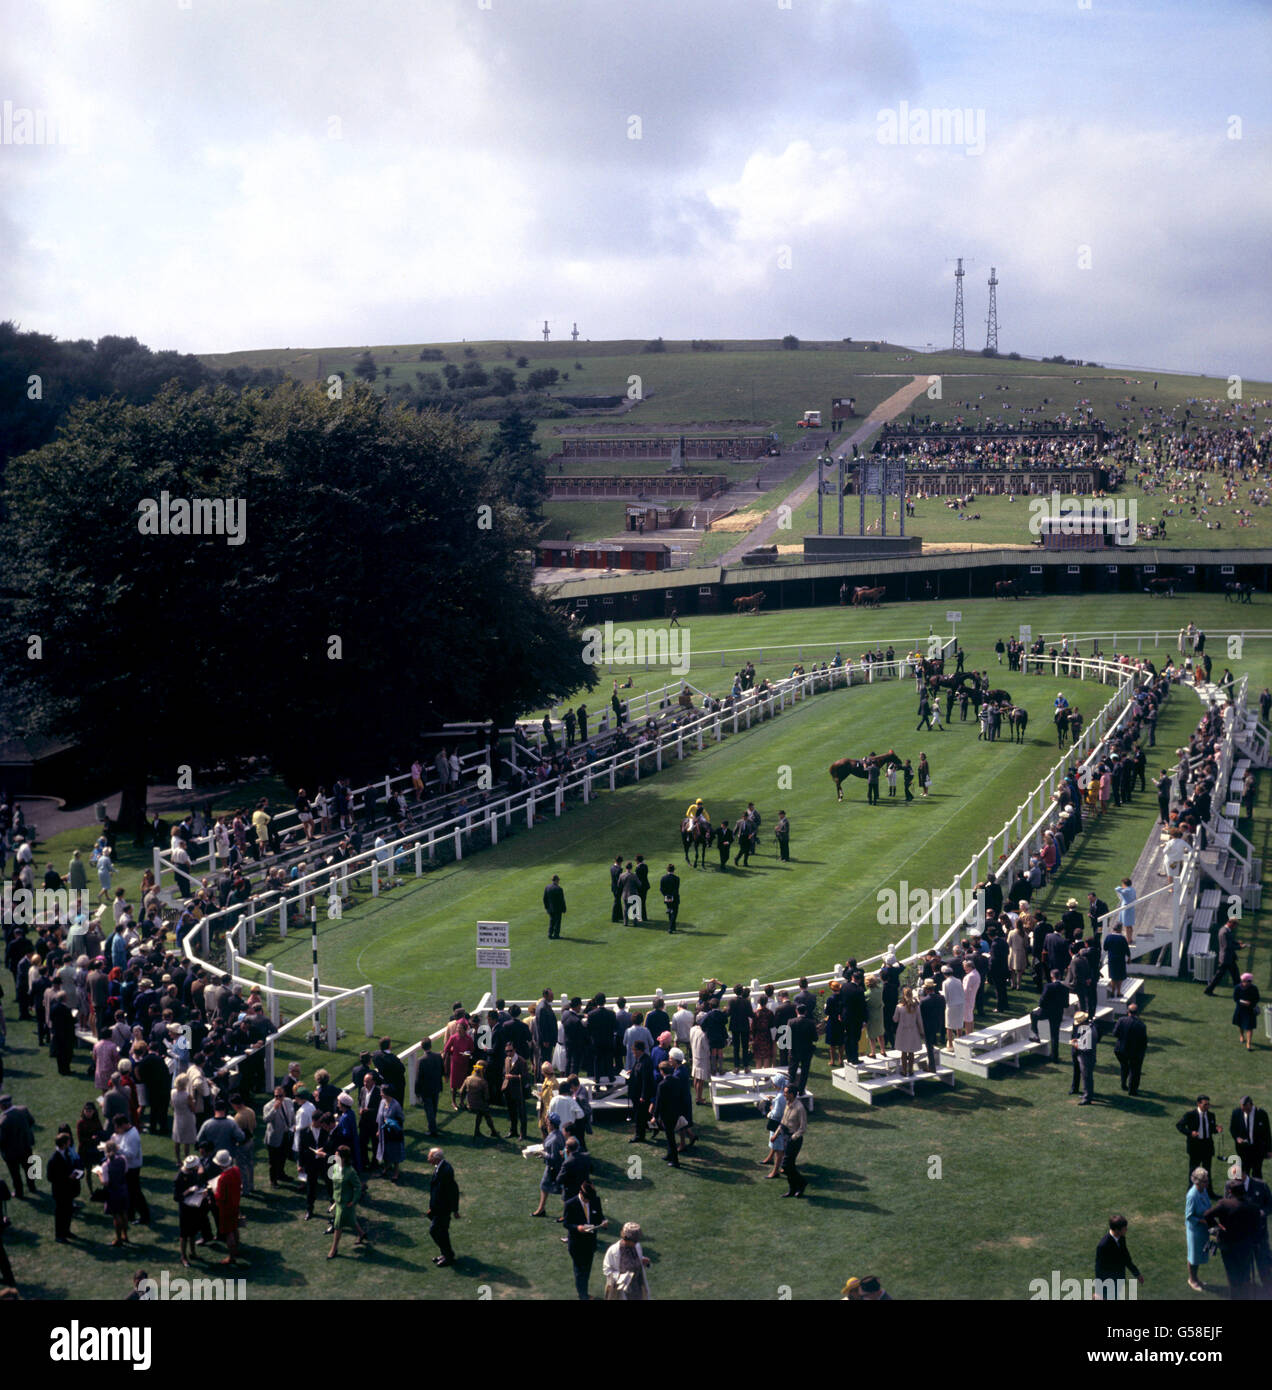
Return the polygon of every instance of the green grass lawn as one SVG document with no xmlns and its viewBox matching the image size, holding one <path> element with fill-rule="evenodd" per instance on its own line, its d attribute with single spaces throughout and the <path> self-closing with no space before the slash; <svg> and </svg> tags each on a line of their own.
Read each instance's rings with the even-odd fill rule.
<svg viewBox="0 0 1272 1390">
<path fill-rule="evenodd" d="M 897 933 L 877 922 L 878 890 L 901 881 L 935 889 L 996 829 L 1057 755 L 1043 723 L 1056 678 L 1003 678 L 1015 697 L 1036 712 L 1035 737 L 1023 746 L 978 744 L 972 723 L 915 735 L 913 685 L 896 682 L 820 696 L 763 725 L 510 840 L 358 906 L 319 934 L 324 979 L 376 985 L 376 1023 L 403 1044 L 438 1026 L 453 998 L 474 1002 L 489 980 L 473 967 L 473 923 L 480 918 L 511 921 L 514 967 L 499 980 L 509 997 L 597 989 L 693 988 L 705 974 L 732 981 L 826 968 L 849 953 L 873 954 Z M 1208 1089 L 1222 1118 L 1247 1088 L 1266 1104 L 1267 1044 L 1246 1055 L 1228 1022 L 1232 1005 L 1188 982 L 1151 980 L 1146 993 L 1150 1054 L 1139 1099 L 1122 1098 L 1109 1044 L 1100 1047 L 1096 1107 L 1074 1109 L 1067 1068 L 1034 1063 L 985 1083 L 960 1076 L 955 1091 L 862 1106 L 830 1088 L 824 1054 L 812 1074 L 817 1107 L 804 1151 L 812 1201 L 775 1205 L 783 1184 L 763 1180 L 761 1119 L 700 1115 L 703 1137 L 679 1174 L 663 1168 L 657 1150 L 629 1148 L 622 1118 L 600 1118 L 592 1142 L 600 1193 L 613 1222 L 641 1221 L 658 1298 L 833 1299 L 847 1275 L 876 1272 L 899 1299 L 1025 1299 L 1031 1278 L 1087 1276 L 1109 1210 L 1124 1209 L 1148 1299 L 1185 1297 L 1182 1220 L 1185 1156 L 1173 1123 L 1199 1089 Z M 464 1193 L 463 1218 L 453 1230 L 461 1264 L 436 1272 L 426 1232 L 427 1172 L 419 1111 L 411 1111 L 405 1186 L 371 1183 L 372 1248 L 328 1264 L 321 1223 L 302 1223 L 303 1203 L 290 1191 L 248 1199 L 249 1297 L 318 1299 L 389 1287 L 398 1298 L 544 1298 L 572 1297 L 569 1263 L 554 1223 L 530 1221 L 539 1169 L 505 1142 L 473 1142 L 467 1116 L 443 1115 L 444 1140 Z M 687 800 L 700 794 L 715 817 L 755 799 L 769 827 L 780 805 L 792 816 L 794 863 L 779 866 L 768 839 L 749 873 L 683 870 L 683 934 L 610 924 L 607 860 L 641 849 L 655 866 L 680 857 L 676 824 Z M 135 1267 L 178 1272 L 169 1144 L 147 1138 L 147 1188 L 161 1221 L 131 1252 L 111 1251 L 98 1209 L 80 1219 L 84 1252 L 52 1244 L 49 1202 L 13 1203 L 6 1245 L 26 1294 L 120 1297 Z M 718 670 L 711 652 L 735 642 L 828 644 L 924 632 L 942 604 L 863 613 L 827 610 L 693 621 L 695 671 Z M 1136 599 L 1082 599 L 1033 604 L 962 603 L 968 665 L 992 664 L 992 638 L 1023 619 L 1038 630 L 1152 626 L 1162 606 Z M 1144 795 L 1090 830 L 1050 891 L 1055 900 L 1096 888 L 1103 897 L 1138 854 L 1156 810 Z M 860 782 L 837 804 L 825 769 L 831 758 L 891 746 L 909 758 L 926 749 L 936 777 L 931 801 L 867 808 Z M 59 1078 L 11 1015 L 4 1087 L 35 1111 L 43 1154 L 60 1119 L 73 1119 L 89 1089 L 81 1078 Z M 347 1036 L 333 1055 L 291 1044 L 283 1054 L 345 1078 L 364 1041 L 355 1011 L 343 1012 Z M 1174 600 L 1172 622 L 1201 621 L 1216 648 L 1238 613 L 1212 599 Z M 1159 727 L 1159 746 L 1174 747 L 1202 712 L 1194 695 L 1176 690 Z M 1264 913 L 1245 923 L 1243 961 L 1266 991 L 1272 962 Z M 562 940 L 548 943 L 539 896 L 550 872 L 560 872 L 569 904 Z M 308 937 L 278 942 L 271 930 L 253 958 L 306 974 Z M 1260 686 L 1272 673 L 1272 647 L 1250 641 L 1238 669 Z M 1266 852 L 1272 805 L 1265 776 L 1251 833 Z M 1061 681 L 1093 713 L 1108 688 Z M 751 1237 L 727 1257 L 718 1242 L 724 1224 Z M 1027 1010 L 1034 996 L 1022 991 L 1012 1009 Z"/>
</svg>

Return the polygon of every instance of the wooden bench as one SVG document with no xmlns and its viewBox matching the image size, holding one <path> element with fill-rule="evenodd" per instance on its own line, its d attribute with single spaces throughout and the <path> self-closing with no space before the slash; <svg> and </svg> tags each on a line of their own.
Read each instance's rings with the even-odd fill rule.
<svg viewBox="0 0 1272 1390">
<path fill-rule="evenodd" d="M 740 1106 L 766 1111 L 786 1084 L 788 1072 L 779 1068 L 763 1068 L 748 1072 L 730 1072 L 710 1077 L 710 1101 L 717 1120 L 721 1118 L 722 1109 Z M 812 1093 L 805 1090 L 800 1099 L 810 1115 L 814 1112 L 815 1102 Z"/>
<path fill-rule="evenodd" d="M 988 1079 L 994 1066 L 1006 1064 L 1019 1068 L 1021 1059 L 1049 1051 L 1049 1044 L 1032 1039 L 1032 1023 L 1027 1017 L 1001 1022 L 954 1039 L 952 1056 L 946 1055 L 954 1069 Z"/>
<path fill-rule="evenodd" d="M 938 1060 L 936 1072 L 928 1071 L 925 1058 L 922 1062 L 916 1056 L 916 1071 L 910 1075 L 902 1075 L 900 1066 L 902 1054 L 894 1049 L 877 1059 L 862 1059 L 856 1064 L 847 1063 L 840 1067 L 832 1070 L 832 1085 L 871 1106 L 875 1095 L 891 1091 L 904 1091 L 912 1097 L 916 1095 L 916 1085 L 921 1082 L 939 1082 L 951 1088 L 956 1084 L 953 1070 Z"/>
<path fill-rule="evenodd" d="M 1119 1017 L 1126 1013 L 1128 1005 L 1144 987 L 1144 977 L 1130 976 L 1122 981 L 1120 994 L 1114 998 L 1109 991 L 1109 982 L 1105 974 L 1097 983 L 1097 1020 L 1102 1021 L 1106 1015 L 1104 1011 L 1106 1004 L 1111 1011 L 1111 1017 Z"/>
</svg>

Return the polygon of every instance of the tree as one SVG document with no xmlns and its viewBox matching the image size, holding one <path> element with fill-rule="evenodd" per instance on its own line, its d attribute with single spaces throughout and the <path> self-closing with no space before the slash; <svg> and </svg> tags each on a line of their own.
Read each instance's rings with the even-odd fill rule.
<svg viewBox="0 0 1272 1390">
<path fill-rule="evenodd" d="M 0 674 L 0 698 L 15 733 L 75 741 L 125 793 L 121 821 L 134 826 L 145 804 L 148 773 L 171 779 L 181 763 L 199 769 L 255 752 L 304 786 L 345 773 L 375 776 L 422 732 L 452 719 L 492 718 L 503 728 L 514 715 L 596 682 L 565 622 L 532 586 L 522 554 L 534 544 L 523 515 L 504 501 L 494 469 L 478 457 L 476 433 L 447 415 L 398 410 L 357 382 L 332 401 L 324 389 L 289 382 L 269 393 L 165 389 L 147 406 L 107 400 L 77 405 L 55 441 L 12 462 L 4 499 L 12 508 L 0 562 L 0 638 L 9 652 L 29 652 L 31 635 L 42 638 L 41 660 L 9 660 Z M 241 545 L 228 535 L 142 534 L 139 503 L 169 497 L 229 499 L 245 521 Z"/>
<path fill-rule="evenodd" d="M 457 386 L 460 376 L 460 370 L 458 366 L 452 363 L 448 363 L 443 367 L 442 374 L 448 387 L 453 390 Z"/>
<path fill-rule="evenodd" d="M 560 372 L 555 368 L 543 368 L 531 372 L 526 379 L 526 390 L 531 391 L 537 391 L 545 389 L 558 381 Z"/>
<path fill-rule="evenodd" d="M 661 337 L 647 342 L 642 347 L 642 353 L 664 353 L 666 349 L 664 341 Z"/>
<path fill-rule="evenodd" d="M 501 366 L 493 369 L 491 374 L 493 379 L 492 394 L 506 396 L 514 393 L 517 385 L 514 370 Z"/>
<path fill-rule="evenodd" d="M 798 350 L 800 347 L 800 340 L 794 334 L 787 334 L 781 341 L 782 348 L 788 350 Z"/>
<path fill-rule="evenodd" d="M 535 433 L 534 422 L 523 416 L 519 410 L 513 410 L 501 420 L 486 457 L 504 496 L 524 513 L 530 522 L 537 523 L 542 519 L 541 507 L 547 492 L 546 469 Z"/>
<path fill-rule="evenodd" d="M 528 359 L 525 355 L 517 356 L 516 362 L 516 366 L 521 369 L 528 367 Z"/>
<path fill-rule="evenodd" d="M 486 371 L 477 363 L 473 362 L 464 367 L 458 379 L 458 386 L 465 388 L 479 388 L 488 385 L 489 377 Z"/>
<path fill-rule="evenodd" d="M 371 382 L 375 380 L 378 375 L 378 368 L 371 353 L 367 351 L 359 356 L 355 364 L 354 371 L 355 376 L 364 381 Z"/>
</svg>

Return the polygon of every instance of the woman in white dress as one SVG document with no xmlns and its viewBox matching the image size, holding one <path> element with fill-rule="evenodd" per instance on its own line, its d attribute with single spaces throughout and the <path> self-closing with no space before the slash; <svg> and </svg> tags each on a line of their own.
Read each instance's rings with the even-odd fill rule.
<svg viewBox="0 0 1272 1390">
<path fill-rule="evenodd" d="M 963 1025 L 966 1032 L 972 1032 L 975 1026 L 974 1017 L 974 1012 L 982 980 L 981 975 L 970 962 L 970 957 L 968 967 L 964 972 L 962 983 L 964 1002 L 964 1012 Z"/>
<path fill-rule="evenodd" d="M 605 1283 L 605 1300 L 610 1301 L 649 1301 L 651 1297 L 646 1271 L 651 1262 L 645 1257 L 640 1243 L 642 1232 L 638 1224 L 628 1222 L 622 1228 L 620 1240 L 607 1249 L 603 1262 L 603 1272 Z"/>
<path fill-rule="evenodd" d="M 172 1116 L 172 1128 L 171 1132 L 177 1166 L 181 1166 L 183 1159 L 189 1155 L 197 1137 L 197 1124 L 189 1088 L 190 1080 L 188 1074 L 184 1073 L 176 1077 L 174 1088 L 169 1096 Z"/>
<path fill-rule="evenodd" d="M 692 1059 L 691 1072 L 695 1087 L 695 1101 L 700 1105 L 704 1103 L 704 1087 L 711 1075 L 710 1064 L 710 1043 L 707 1035 L 700 1025 L 695 1022 L 690 1029 L 689 1038 Z"/>
<path fill-rule="evenodd" d="M 952 967 L 942 966 L 943 980 L 941 990 L 945 1003 L 946 1013 L 947 1051 L 954 1052 L 954 1039 L 962 1034 L 964 1015 L 964 991 L 962 981 L 954 977 Z"/>
</svg>

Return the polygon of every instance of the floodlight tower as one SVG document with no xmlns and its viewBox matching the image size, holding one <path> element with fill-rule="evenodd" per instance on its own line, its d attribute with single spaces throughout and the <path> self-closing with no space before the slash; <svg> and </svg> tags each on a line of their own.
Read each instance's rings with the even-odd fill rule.
<svg viewBox="0 0 1272 1390">
<path fill-rule="evenodd" d="M 953 350 L 957 352 L 965 350 L 964 335 L 964 315 L 963 280 L 965 273 L 963 265 L 963 258 L 958 258 L 955 271 L 956 289 L 953 334 Z"/>
<path fill-rule="evenodd" d="M 543 339 L 545 342 L 549 341 L 550 333 L 548 321 L 545 318 L 543 330 Z"/>
<path fill-rule="evenodd" d="M 987 327 L 987 351 L 997 353 L 998 345 L 998 328 L 996 298 L 996 289 L 999 282 L 996 276 L 996 268 L 991 267 L 990 277 L 988 282 L 989 292 Z"/>
<path fill-rule="evenodd" d="M 571 335 L 573 341 L 577 342 L 579 335 L 579 331 L 577 327 L 577 322 L 574 322 Z"/>
</svg>

